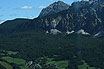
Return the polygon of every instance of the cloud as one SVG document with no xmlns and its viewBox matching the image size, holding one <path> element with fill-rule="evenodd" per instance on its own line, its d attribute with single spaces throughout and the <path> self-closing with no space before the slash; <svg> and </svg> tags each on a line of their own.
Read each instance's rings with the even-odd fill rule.
<svg viewBox="0 0 104 69">
<path fill-rule="evenodd" d="M 25 6 L 21 7 L 21 9 L 32 9 L 34 7 L 30 6 Z"/>
<path fill-rule="evenodd" d="M 33 7 L 31 6 L 23 6 L 19 8 L 13 8 L 18 10 L 25 9 L 33 9 Z"/>
<path fill-rule="evenodd" d="M 46 8 L 46 6 L 39 6 L 39 10 L 40 9 Z"/>
<path fill-rule="evenodd" d="M 51 0 L 49 1 L 53 1 L 55 0 Z"/>
<path fill-rule="evenodd" d="M 33 18 L 33 16 L 29 16 L 29 18 Z"/>
</svg>

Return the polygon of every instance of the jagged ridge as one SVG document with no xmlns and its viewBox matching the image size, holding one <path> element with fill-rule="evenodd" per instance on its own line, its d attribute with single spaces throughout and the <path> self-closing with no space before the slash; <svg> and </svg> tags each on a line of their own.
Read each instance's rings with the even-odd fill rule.
<svg viewBox="0 0 104 69">
<path fill-rule="evenodd" d="M 59 2 L 56 2 L 43 9 L 40 14 L 39 17 L 43 17 L 47 15 L 49 15 L 60 12 L 60 11 L 65 10 L 69 8 L 69 5 L 61 1 L 57 1 Z"/>
</svg>

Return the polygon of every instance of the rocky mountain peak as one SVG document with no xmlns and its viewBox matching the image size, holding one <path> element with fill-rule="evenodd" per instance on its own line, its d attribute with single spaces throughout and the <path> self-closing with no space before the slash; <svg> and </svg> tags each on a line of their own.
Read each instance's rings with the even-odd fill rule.
<svg viewBox="0 0 104 69">
<path fill-rule="evenodd" d="M 63 32 L 66 32 L 68 34 L 72 33 L 69 31 L 74 31 L 72 30 L 76 31 L 74 32 L 79 31 L 78 33 L 80 34 L 84 34 L 86 35 L 93 34 L 91 35 L 98 33 L 100 31 L 104 31 L 104 20 L 103 22 L 104 16 L 103 17 L 104 12 L 104 8 L 101 5 L 102 3 L 98 1 L 92 2 L 92 3 L 89 1 L 76 1 L 78 2 L 73 2 L 72 4 L 67 10 L 59 12 L 58 15 L 56 12 L 56 16 L 52 15 L 51 17 L 49 16 L 44 17 L 41 23 L 44 25 L 43 28 L 44 29 L 47 31 L 47 30 L 55 33 L 57 32 L 56 30 Z M 63 4 L 63 2 L 59 2 L 61 1 L 57 2 L 56 2 L 52 4 L 46 8 L 45 7 L 45 12 L 48 8 L 48 11 L 47 16 L 50 12 L 51 10 L 51 13 L 53 9 L 55 12 L 58 8 L 59 11 L 60 9 L 60 5 L 62 9 L 62 6 L 66 7 L 64 6 L 68 4 Z M 57 8 L 56 7 L 57 5 Z"/>
<path fill-rule="evenodd" d="M 67 9 L 69 8 L 69 5 L 65 3 L 62 1 L 57 1 L 59 2 L 55 2 L 42 10 L 39 16 L 39 17 L 43 17 L 49 15 L 54 14 Z"/>
<path fill-rule="evenodd" d="M 104 4 L 104 0 L 88 0 L 91 2 L 97 2 L 102 3 L 103 2 Z"/>
</svg>

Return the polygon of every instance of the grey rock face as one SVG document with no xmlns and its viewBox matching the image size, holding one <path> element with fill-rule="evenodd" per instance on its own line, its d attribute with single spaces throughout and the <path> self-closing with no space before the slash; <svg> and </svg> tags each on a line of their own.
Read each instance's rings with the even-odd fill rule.
<svg viewBox="0 0 104 69">
<path fill-rule="evenodd" d="M 74 2 L 72 3 L 72 7 L 77 10 L 83 8 L 83 7 L 87 7 L 91 4 L 87 1 L 77 1 L 79 2 Z"/>
<path fill-rule="evenodd" d="M 101 2 L 99 3 L 104 2 L 104 0 L 90 0 L 88 1 L 95 2 Z"/>
<path fill-rule="evenodd" d="M 61 1 L 57 1 L 59 2 L 56 2 L 47 7 L 42 10 L 39 16 L 40 17 L 45 17 L 43 16 L 54 14 L 59 12 L 63 10 L 65 10 L 69 8 L 69 5 Z"/>
<path fill-rule="evenodd" d="M 37 19 L 39 20 L 35 22 L 42 24 L 38 26 L 40 26 L 40 28 L 44 28 L 42 29 L 50 31 L 52 29 L 56 29 L 62 32 L 72 31 L 72 30 L 76 32 L 81 29 L 82 29 L 86 32 L 90 34 L 95 34 L 99 32 L 100 31 L 104 31 L 104 7 L 101 6 L 101 3 L 97 2 L 89 3 L 89 1 L 79 1 L 81 2 L 76 2 L 71 5 L 68 10 L 63 11 L 55 14 L 57 15 L 55 16 L 51 15 L 53 16 L 49 17 L 48 16 L 40 19 L 41 20 Z"/>
</svg>

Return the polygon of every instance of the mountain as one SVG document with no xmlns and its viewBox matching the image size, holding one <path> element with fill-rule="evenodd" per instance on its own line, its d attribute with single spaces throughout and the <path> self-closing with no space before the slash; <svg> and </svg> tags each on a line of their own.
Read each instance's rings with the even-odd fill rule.
<svg viewBox="0 0 104 69">
<path fill-rule="evenodd" d="M 88 1 L 97 2 L 95 1 L 100 2 L 104 2 L 104 0 L 90 0 Z"/>
<path fill-rule="evenodd" d="M 90 34 L 95 34 L 101 31 L 104 31 L 104 8 L 103 3 L 100 3 L 97 1 L 90 3 L 90 1 L 80 1 L 72 3 L 72 5 L 68 8 L 70 9 L 64 10 L 55 14 L 44 16 L 46 17 L 35 19 L 34 18 L 33 23 L 38 23 L 41 25 L 37 25 L 41 28 L 45 30 L 50 32 L 52 28 L 53 29 L 56 29 L 62 32 L 72 31 L 72 30 L 77 32 L 77 31 L 82 29 L 86 32 Z"/>
<path fill-rule="evenodd" d="M 25 23 L 28 23 L 26 22 L 30 21 L 30 19 L 18 18 L 17 18 L 13 20 L 8 20 L 5 22 L 1 24 L 0 25 L 0 33 L 8 33 L 13 32 L 20 29 L 21 30 L 23 30 L 19 28 L 22 26 L 23 27 Z"/>
<path fill-rule="evenodd" d="M 6 25 L 7 27 L 5 27 L 7 30 L 8 32 L 8 27 L 14 26 L 12 27 L 14 27 L 13 32 L 15 28 L 16 31 L 18 31 L 18 29 L 21 30 L 42 30 L 46 32 L 47 34 L 47 32 L 53 34 L 51 33 L 56 34 L 61 33 L 66 32 L 64 33 L 71 32 L 71 31 L 78 32 L 80 30 L 82 30 L 82 32 L 87 33 L 91 35 L 94 35 L 100 32 L 104 32 L 104 2 L 94 1 L 93 2 L 89 1 L 83 1 L 73 2 L 71 6 L 68 5 L 61 1 L 57 1 L 59 2 L 56 2 L 47 7 L 48 8 L 43 9 L 39 16 L 39 17 L 36 18 L 31 20 L 26 20 L 23 22 L 24 21 L 20 19 L 20 21 L 21 21 L 19 25 L 18 26 L 18 21 L 16 20 L 11 20 L 16 22 L 13 22 L 13 24 L 8 22 L 7 20 L 6 24 L 4 21 L 4 23 L 0 25 L 0 28 L 4 30 L 3 26 Z M 43 12 L 43 10 L 45 11 L 49 10 L 48 11 L 47 13 Z M 54 13 L 53 13 L 49 11 L 54 11 Z M 8 25 L 9 23 L 11 26 L 8 26 Z M 16 26 L 16 27 L 13 25 L 14 23 Z"/>
<path fill-rule="evenodd" d="M 69 8 L 69 5 L 61 1 L 57 1 L 59 2 L 56 2 L 43 9 L 40 14 L 39 17 L 45 17 L 43 16 L 54 14 L 59 12 L 63 10 L 65 10 Z"/>
<path fill-rule="evenodd" d="M 71 6 L 68 7 L 68 9 L 64 10 L 61 11 L 53 14 L 47 15 L 43 17 L 39 17 L 32 19 L 24 19 L 18 18 L 13 20 L 9 20 L 1 24 L 0 25 L 0 60 L 1 64 L 0 65 L 0 69 L 7 68 L 7 66 L 3 65 L 2 67 L 2 62 L 5 63 L 9 64 L 14 69 L 22 69 L 20 68 L 29 69 L 34 69 L 32 68 L 40 69 L 36 66 L 40 67 L 39 66 L 43 67 L 41 69 L 83 69 L 81 68 L 90 69 L 104 69 L 104 23 L 104 2 L 101 2 L 93 0 L 94 1 L 83 1 L 73 2 Z M 16 62 L 18 58 L 19 62 Z"/>
</svg>

